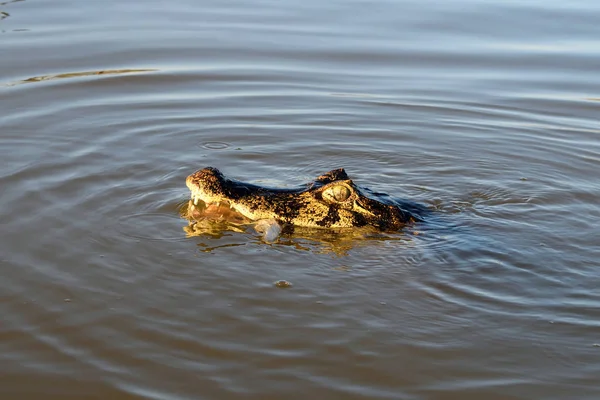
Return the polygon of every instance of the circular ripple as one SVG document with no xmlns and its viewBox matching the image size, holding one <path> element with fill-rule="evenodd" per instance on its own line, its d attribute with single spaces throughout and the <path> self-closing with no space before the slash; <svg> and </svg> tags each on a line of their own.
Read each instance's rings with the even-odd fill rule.
<svg viewBox="0 0 600 400">
<path fill-rule="evenodd" d="M 202 148 L 208 149 L 211 150 L 223 150 L 229 148 L 231 145 L 229 143 L 214 141 L 209 141 L 211 142 L 206 142 L 202 143 Z"/>
<path fill-rule="evenodd" d="M 117 230 L 122 234 L 131 238 L 149 240 L 166 240 L 170 241 L 179 240 L 185 240 L 186 236 L 183 230 L 184 225 L 182 219 L 178 216 L 169 214 L 157 213 L 141 213 L 125 216 L 119 220 Z"/>
</svg>

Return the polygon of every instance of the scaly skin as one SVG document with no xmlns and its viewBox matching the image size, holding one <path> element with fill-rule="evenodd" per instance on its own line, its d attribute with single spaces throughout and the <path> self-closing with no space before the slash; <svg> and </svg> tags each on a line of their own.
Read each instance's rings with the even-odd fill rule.
<svg viewBox="0 0 600 400">
<path fill-rule="evenodd" d="M 365 196 L 355 184 L 348 177 L 343 169 L 333 170 L 319 177 L 305 189 L 292 190 L 288 189 L 272 189 L 226 179 L 217 168 L 207 167 L 187 176 L 186 183 L 191 192 L 191 205 L 197 204 L 200 199 L 208 205 L 227 206 L 249 220 L 274 220 L 280 223 L 313 228 L 346 228 L 370 225 L 381 230 L 396 230 L 415 219 L 411 214 L 394 205 L 389 205 Z M 190 217 L 194 218 L 193 211 L 197 208 L 191 207 Z"/>
</svg>

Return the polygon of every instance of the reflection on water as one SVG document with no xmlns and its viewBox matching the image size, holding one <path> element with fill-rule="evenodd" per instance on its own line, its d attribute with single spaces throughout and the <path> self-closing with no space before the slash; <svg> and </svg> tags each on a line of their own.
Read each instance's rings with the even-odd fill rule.
<svg viewBox="0 0 600 400">
<path fill-rule="evenodd" d="M 108 75 L 127 74 L 149 72 L 158 71 L 155 69 L 121 69 L 117 70 L 104 70 L 92 71 L 78 72 L 47 75 L 38 76 L 32 77 L 14 82 L 10 82 L 5 84 L 5 86 L 12 86 L 25 83 L 39 82 L 60 79 L 76 78 L 100 75 Z"/>
<path fill-rule="evenodd" d="M 363 246 L 376 246 L 381 242 L 396 242 L 403 246 L 410 245 L 411 235 L 416 233 L 381 234 L 370 229 L 358 229 L 346 228 L 338 230 L 324 229 L 313 229 L 296 227 L 283 232 L 275 242 L 265 242 L 261 234 L 250 227 L 242 232 L 223 223 L 212 221 L 203 221 L 202 228 L 198 228 L 197 223 L 190 223 L 193 227 L 183 227 L 188 236 L 200 241 L 196 243 L 206 252 L 211 252 L 215 250 L 232 246 L 242 246 L 250 244 L 256 244 L 270 246 L 291 246 L 297 250 L 308 251 L 323 254 L 330 254 L 339 257 L 347 256 L 351 250 Z M 237 243 L 228 243 L 227 240 L 237 240 Z M 226 239 L 224 244 L 219 243 L 222 238 Z M 245 232 L 245 235 L 238 235 Z"/>
<path fill-rule="evenodd" d="M 403 246 L 410 245 L 411 237 L 420 234 L 417 226 L 408 226 L 405 230 L 395 233 L 384 233 L 370 227 L 355 228 L 323 229 L 294 226 L 284 226 L 280 236 L 275 241 L 265 240 L 262 232 L 256 227 L 256 223 L 247 219 L 227 206 L 221 205 L 217 206 L 213 205 L 207 207 L 205 203 L 200 200 L 196 206 L 191 200 L 181 206 L 179 212 L 181 217 L 188 221 L 188 225 L 182 228 L 188 238 L 198 238 L 202 240 L 198 244 L 204 252 L 208 252 L 227 247 L 244 245 L 244 242 L 255 244 L 291 246 L 299 250 L 311 251 L 324 254 L 328 253 L 340 256 L 346 256 L 351 249 L 361 246 L 376 246 L 378 242 L 397 242 Z M 230 243 L 229 240 L 240 240 L 240 243 Z M 225 238 L 224 245 L 218 242 Z"/>
</svg>

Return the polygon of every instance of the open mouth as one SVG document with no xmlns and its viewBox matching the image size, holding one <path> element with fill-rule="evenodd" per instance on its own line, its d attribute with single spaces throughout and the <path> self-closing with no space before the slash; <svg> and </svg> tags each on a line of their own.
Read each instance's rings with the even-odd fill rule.
<svg viewBox="0 0 600 400">
<path fill-rule="evenodd" d="M 244 223 L 249 222 L 249 220 L 233 208 L 230 202 L 224 200 L 217 202 L 207 202 L 197 196 L 189 200 L 188 205 L 187 214 L 189 218 L 197 220 L 226 221 L 236 223 Z"/>
<path fill-rule="evenodd" d="M 198 189 L 192 186 L 188 185 L 189 188 L 191 192 L 191 200 L 190 200 L 194 205 L 198 206 L 199 202 L 201 201 L 207 204 L 211 203 L 204 197 L 206 196 L 202 196 L 202 192 Z"/>
</svg>

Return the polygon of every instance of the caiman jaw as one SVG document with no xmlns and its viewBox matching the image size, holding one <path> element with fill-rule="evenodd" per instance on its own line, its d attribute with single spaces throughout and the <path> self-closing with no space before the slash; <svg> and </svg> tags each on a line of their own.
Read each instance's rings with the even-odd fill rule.
<svg viewBox="0 0 600 400">
<path fill-rule="evenodd" d="M 232 204 L 228 200 L 222 199 L 218 196 L 212 195 L 207 194 L 202 188 L 196 181 L 197 179 L 193 173 L 192 175 L 188 176 L 186 180 L 186 185 L 189 189 L 191 193 L 191 202 L 194 206 L 198 206 L 200 201 L 204 202 L 206 209 L 213 208 L 227 207 L 235 211 L 235 209 Z"/>
<path fill-rule="evenodd" d="M 193 204 L 197 206 L 199 201 L 201 200 L 207 204 L 207 205 L 220 203 L 220 199 L 207 195 L 202 189 L 197 181 L 199 180 L 195 173 L 186 178 L 186 185 L 189 189 L 191 193 L 191 199 Z"/>
<path fill-rule="evenodd" d="M 198 187 L 191 182 L 190 176 L 186 181 L 186 183 L 191 192 L 191 201 L 192 199 L 194 205 L 198 205 L 199 200 L 203 200 L 204 201 L 204 199 L 201 192 Z M 205 201 L 208 205 L 209 202 Z"/>
</svg>

